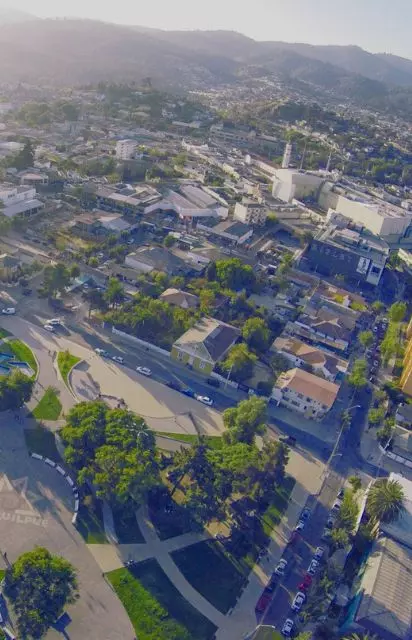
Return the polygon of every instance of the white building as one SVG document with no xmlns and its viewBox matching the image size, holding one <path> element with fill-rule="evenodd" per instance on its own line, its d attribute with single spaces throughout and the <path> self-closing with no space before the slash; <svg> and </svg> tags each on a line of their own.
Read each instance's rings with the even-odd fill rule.
<svg viewBox="0 0 412 640">
<path fill-rule="evenodd" d="M 412 213 L 400 207 L 381 201 L 354 198 L 345 196 L 339 194 L 335 210 L 339 213 L 355 222 L 362 225 L 374 234 L 382 238 L 395 241 L 404 236 L 412 221 Z"/>
<path fill-rule="evenodd" d="M 116 144 L 116 157 L 120 160 L 129 160 L 133 158 L 136 150 L 137 144 L 135 140 L 127 139 L 119 140 Z"/>
<path fill-rule="evenodd" d="M 234 211 L 234 218 L 247 225 L 264 225 L 267 217 L 267 210 L 266 206 L 255 201 L 245 198 L 244 197 L 241 203 L 236 203 Z"/>
<path fill-rule="evenodd" d="M 0 186 L 0 199 L 3 204 L 3 207 L 1 213 L 7 217 L 11 218 L 18 214 L 26 216 L 36 213 L 44 206 L 42 202 L 36 198 L 36 190 L 34 187 L 26 186 L 16 186 L 4 184 Z"/>
<path fill-rule="evenodd" d="M 297 368 L 295 368 L 281 374 L 278 378 L 272 392 L 272 398 L 279 404 L 283 405 L 289 409 L 304 414 L 307 418 L 320 419 L 331 409 L 336 399 L 339 389 L 339 385 Z"/>
<path fill-rule="evenodd" d="M 325 180 L 325 176 L 317 174 L 285 168 L 276 170 L 273 176 L 273 180 L 272 193 L 273 197 L 288 203 L 297 200 L 310 196 L 317 198 L 320 189 Z"/>
</svg>

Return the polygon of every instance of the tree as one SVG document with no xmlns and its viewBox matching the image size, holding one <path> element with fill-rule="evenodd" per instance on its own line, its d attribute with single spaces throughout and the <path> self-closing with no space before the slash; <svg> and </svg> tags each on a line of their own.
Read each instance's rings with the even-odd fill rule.
<svg viewBox="0 0 412 640">
<path fill-rule="evenodd" d="M 33 550 L 22 554 L 15 562 L 12 567 L 7 569 L 5 577 L 5 593 L 12 602 L 16 613 L 19 630 L 22 637 L 41 638 L 62 614 L 66 605 L 74 602 L 78 596 L 76 574 L 74 569 L 68 561 L 58 556 L 52 555 L 46 548 L 38 547 Z"/>
<path fill-rule="evenodd" d="M 200 310 L 202 314 L 208 315 L 211 311 L 214 305 L 216 297 L 214 292 L 209 289 L 202 289 L 199 294 L 200 302 Z"/>
<path fill-rule="evenodd" d="M 395 323 L 399 323 L 403 321 L 405 317 L 407 309 L 407 305 L 406 302 L 395 302 L 390 308 L 388 313 L 390 321 Z"/>
<path fill-rule="evenodd" d="M 373 345 L 374 339 L 373 332 L 371 331 L 363 331 L 361 332 L 360 332 L 358 337 L 360 343 L 365 349 L 371 347 L 372 343 Z"/>
<path fill-rule="evenodd" d="M 379 408 L 373 408 L 369 410 L 368 415 L 368 421 L 370 425 L 374 426 L 380 424 L 383 419 L 385 415 L 385 409 L 381 407 L 377 407 Z"/>
<path fill-rule="evenodd" d="M 256 363 L 257 359 L 256 355 L 249 351 L 248 346 L 244 343 L 240 343 L 232 347 L 222 365 L 222 369 L 230 374 L 230 377 L 240 382 L 249 378 L 250 378 L 253 373 L 254 364 Z"/>
<path fill-rule="evenodd" d="M 80 276 L 81 270 L 80 272 L 80 268 L 77 264 L 73 264 L 70 269 L 70 278 L 73 279 L 77 278 Z"/>
<path fill-rule="evenodd" d="M 365 360 L 361 359 L 354 360 L 354 362 L 351 374 L 349 375 L 348 380 L 349 384 L 358 390 L 364 388 L 367 384 L 366 371 L 367 373 L 367 365 Z"/>
<path fill-rule="evenodd" d="M 389 523 L 397 520 L 403 513 L 405 509 L 404 503 L 405 499 L 404 491 L 399 481 L 386 479 L 377 479 L 369 491 L 367 499 L 366 508 L 369 515 L 376 523 L 382 522 Z"/>
<path fill-rule="evenodd" d="M 89 258 L 88 263 L 90 267 L 95 268 L 99 266 L 99 261 L 97 257 L 93 256 Z"/>
<path fill-rule="evenodd" d="M 16 155 L 13 161 L 13 165 L 19 170 L 23 170 L 33 166 L 34 162 L 34 151 L 32 141 L 29 139 L 27 139 L 22 150 Z"/>
<path fill-rule="evenodd" d="M 62 430 L 61 435 L 65 448 L 65 460 L 77 470 L 79 484 L 91 483 L 95 488 L 97 496 L 113 504 L 129 502 L 136 506 L 144 501 L 150 489 L 158 483 L 158 472 L 155 441 L 153 432 L 148 429 L 143 419 L 126 410 L 118 409 L 111 409 L 101 402 L 84 402 L 77 405 L 68 413 L 66 426 Z"/>
<path fill-rule="evenodd" d="M 223 287 L 237 291 L 243 288 L 251 288 L 255 282 L 255 275 L 253 269 L 250 265 L 245 264 L 238 258 L 231 258 L 229 259 L 216 261 L 215 265 L 216 269 L 216 279 Z M 208 270 L 207 277 L 210 279 Z"/>
<path fill-rule="evenodd" d="M 337 548 L 345 548 L 349 543 L 349 537 L 348 532 L 342 528 L 338 528 L 334 527 L 331 533 L 331 541 L 333 545 Z"/>
<path fill-rule="evenodd" d="M 93 309 L 105 310 L 107 307 L 104 295 L 102 291 L 98 289 L 92 288 L 82 292 L 82 296 L 84 300 L 88 301 L 89 305 L 89 310 L 88 314 L 89 318 Z"/>
<path fill-rule="evenodd" d="M 241 401 L 237 406 L 225 410 L 223 414 L 223 421 L 227 430 L 224 434 L 225 441 L 229 443 L 242 442 L 249 444 L 253 443 L 256 435 L 260 435 L 264 434 L 266 430 L 267 404 L 264 399 L 254 396 L 249 399 Z"/>
<path fill-rule="evenodd" d="M 242 330 L 242 335 L 249 348 L 260 353 L 264 352 L 270 347 L 270 338 L 271 336 L 270 331 L 266 323 L 262 318 L 255 317 L 253 318 L 249 318 L 245 323 Z"/>
<path fill-rule="evenodd" d="M 378 314 L 384 310 L 385 306 L 381 301 L 377 300 L 372 303 L 371 307 L 374 312 Z"/>
<path fill-rule="evenodd" d="M 174 236 L 170 234 L 168 234 L 165 238 L 163 243 L 166 248 L 170 248 L 171 247 L 175 244 L 176 240 Z"/>
<path fill-rule="evenodd" d="M 287 358 L 280 353 L 275 353 L 271 358 L 270 365 L 273 372 L 278 376 L 282 373 L 290 369 L 290 363 Z"/>
<path fill-rule="evenodd" d="M 118 306 L 124 299 L 124 289 L 120 281 L 116 278 L 111 278 L 108 283 L 108 286 L 105 292 L 104 297 L 107 303 L 114 308 Z"/>
<path fill-rule="evenodd" d="M 54 297 L 57 292 L 63 293 L 66 287 L 68 287 L 70 283 L 70 272 L 63 263 L 58 263 L 54 266 L 49 265 L 45 267 L 44 272 L 43 288 L 49 297 Z"/>
<path fill-rule="evenodd" d="M 354 493 L 356 493 L 360 490 L 362 486 L 362 482 L 359 476 L 355 475 L 351 475 L 348 479 Z"/>
<path fill-rule="evenodd" d="M 353 533 L 355 528 L 359 512 L 359 507 L 352 491 L 347 490 L 344 495 L 341 506 L 338 513 L 336 523 L 336 528 L 345 530 L 349 534 Z"/>
<path fill-rule="evenodd" d="M 20 370 L 15 369 L 7 376 L 0 377 L 0 411 L 12 410 L 16 410 L 22 407 L 24 403 L 29 401 L 31 397 L 34 383 L 34 380 L 23 374 Z"/>
</svg>

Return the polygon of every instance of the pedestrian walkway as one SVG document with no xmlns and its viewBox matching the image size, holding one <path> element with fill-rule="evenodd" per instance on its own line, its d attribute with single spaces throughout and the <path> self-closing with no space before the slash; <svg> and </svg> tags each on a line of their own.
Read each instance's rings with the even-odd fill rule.
<svg viewBox="0 0 412 640">
<path fill-rule="evenodd" d="M 248 583 L 232 612 L 227 615 L 216 633 L 216 640 L 238 640 L 244 637 L 247 632 L 253 630 L 256 626 L 255 605 L 264 587 L 269 580 L 274 568 L 283 553 L 291 532 L 295 526 L 301 511 L 307 500 L 309 493 L 302 485 L 298 484 L 293 489 L 288 507 L 280 523 L 272 532 L 267 554 L 255 564 L 250 574 Z"/>
</svg>

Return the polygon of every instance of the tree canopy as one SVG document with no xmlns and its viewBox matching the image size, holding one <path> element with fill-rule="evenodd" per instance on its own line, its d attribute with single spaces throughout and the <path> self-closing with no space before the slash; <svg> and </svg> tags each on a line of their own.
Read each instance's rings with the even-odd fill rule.
<svg viewBox="0 0 412 640">
<path fill-rule="evenodd" d="M 24 403 L 29 401 L 31 397 L 34 383 L 34 380 L 25 375 L 19 370 L 15 369 L 7 376 L 0 377 L 0 411 L 13 410 L 21 408 L 24 404 Z"/>
<path fill-rule="evenodd" d="M 253 318 L 249 318 L 245 323 L 242 330 L 242 335 L 249 348 L 259 353 L 265 352 L 270 347 L 270 338 L 271 336 L 270 331 L 266 323 L 262 318 L 255 317 Z"/>
<path fill-rule="evenodd" d="M 251 377 L 253 373 L 254 364 L 257 362 L 257 356 L 249 350 L 245 343 L 241 343 L 233 346 L 230 350 L 226 358 L 222 363 L 221 366 L 223 370 L 229 373 L 230 371 L 230 377 L 239 382 L 241 382 Z"/>
<path fill-rule="evenodd" d="M 374 339 L 373 332 L 369 330 L 367 331 L 363 331 L 359 333 L 359 341 L 364 348 L 369 348 L 373 343 Z"/>
<path fill-rule="evenodd" d="M 252 287 L 256 279 L 252 266 L 245 264 L 238 258 L 230 258 L 223 260 L 218 260 L 210 265 L 209 266 L 207 272 L 207 276 L 209 280 L 217 280 L 223 288 L 227 288 L 238 292 L 240 289 Z"/>
<path fill-rule="evenodd" d="M 55 266 L 49 265 L 45 267 L 43 274 L 43 284 L 42 286 L 45 293 L 50 297 L 54 297 L 57 292 L 64 293 L 65 288 L 69 286 L 71 279 L 70 270 L 62 263 L 57 263 Z"/>
<path fill-rule="evenodd" d="M 77 581 L 75 571 L 71 564 L 66 560 L 58 556 L 52 555 L 46 548 L 38 547 L 33 550 L 22 554 L 6 572 L 5 579 L 5 592 L 12 602 L 16 613 L 19 630 L 22 637 L 41 638 L 62 613 L 66 605 L 74 602 L 77 597 Z"/>
<path fill-rule="evenodd" d="M 366 507 L 369 516 L 376 522 L 384 522 L 388 523 L 397 520 L 402 514 L 405 508 L 404 504 L 405 498 L 404 491 L 399 481 L 386 479 L 377 479 L 374 484 L 369 490 Z"/>
<path fill-rule="evenodd" d="M 389 317 L 392 322 L 398 323 L 403 321 L 405 317 L 407 309 L 407 303 L 399 301 L 394 303 L 390 308 L 388 313 Z"/>
<path fill-rule="evenodd" d="M 226 409 L 223 414 L 223 418 L 224 424 L 227 430 L 224 434 L 224 440 L 231 443 L 240 442 L 251 444 L 254 442 L 256 435 L 263 435 L 266 430 L 267 408 L 267 402 L 263 399 L 253 395 L 251 398 L 241 401 L 237 406 Z"/>
<path fill-rule="evenodd" d="M 154 434 L 148 429 L 143 419 L 124 409 L 110 409 L 102 402 L 84 402 L 77 405 L 68 413 L 66 426 L 62 430 L 61 435 L 65 448 L 65 460 L 78 471 L 78 479 L 81 486 L 89 482 L 95 487 L 97 496 L 112 503 L 124 503 L 131 501 L 135 504 L 141 504 L 146 498 L 148 492 L 158 481 L 158 472 Z"/>
<path fill-rule="evenodd" d="M 367 371 L 367 365 L 365 360 L 361 359 L 354 360 L 352 371 L 348 378 L 348 383 L 356 389 L 361 389 L 367 385 L 367 379 L 366 375 Z"/>
</svg>

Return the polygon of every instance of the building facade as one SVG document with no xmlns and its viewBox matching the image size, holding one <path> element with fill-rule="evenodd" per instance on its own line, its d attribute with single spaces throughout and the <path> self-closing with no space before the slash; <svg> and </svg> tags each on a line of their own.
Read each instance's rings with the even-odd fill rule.
<svg viewBox="0 0 412 640">
<path fill-rule="evenodd" d="M 123 140 L 119 140 L 116 144 L 116 158 L 120 160 L 129 160 L 133 158 L 136 150 L 137 145 L 136 141 L 129 139 L 125 139 Z"/>
<path fill-rule="evenodd" d="M 302 414 L 311 419 L 321 419 L 333 406 L 339 390 L 339 385 L 323 379 L 300 369 L 295 368 L 281 374 L 278 378 L 272 392 L 272 398 L 273 400 L 291 410 Z"/>
<path fill-rule="evenodd" d="M 266 206 L 255 201 L 244 199 L 242 203 L 236 203 L 234 211 L 234 218 L 239 221 L 247 225 L 261 226 L 265 224 L 267 216 L 267 210 Z"/>
</svg>

